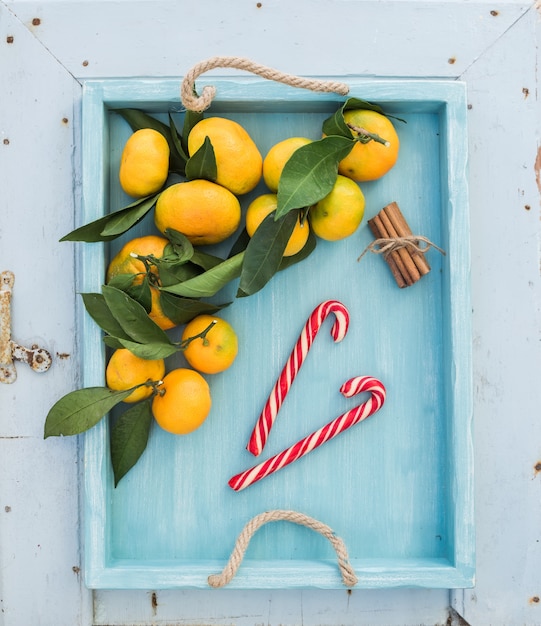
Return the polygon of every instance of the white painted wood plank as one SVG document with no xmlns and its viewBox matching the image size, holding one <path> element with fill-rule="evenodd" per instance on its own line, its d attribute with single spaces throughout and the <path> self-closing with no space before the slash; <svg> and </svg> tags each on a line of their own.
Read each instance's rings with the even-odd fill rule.
<svg viewBox="0 0 541 626">
<path fill-rule="evenodd" d="M 541 596 L 541 579 L 539 572 L 541 553 L 539 480 L 541 476 L 534 466 L 541 460 L 541 423 L 538 417 L 541 395 L 539 380 L 541 357 L 539 346 L 541 287 L 539 263 L 540 210 L 537 161 L 541 135 L 537 75 L 538 54 L 534 46 L 539 40 L 539 16 L 532 10 L 487 51 L 463 76 L 470 86 L 470 192 L 475 383 L 476 395 L 475 409 L 477 576 L 475 589 L 456 593 L 453 604 L 472 626 L 541 624 L 541 603 L 533 600 Z M 510 54 L 518 60 L 511 64 Z"/>
<path fill-rule="evenodd" d="M 113 624 L 133 624 L 133 615 L 138 615 L 141 623 L 154 624 L 177 624 L 198 626 L 202 624 L 244 626 L 286 624 L 324 624 L 328 626 L 356 626 L 363 624 L 374 626 L 389 626 L 394 623 L 403 626 L 417 626 L 421 624 L 440 626 L 446 624 L 448 613 L 446 609 L 448 594 L 443 590 L 431 590 L 404 589 L 391 594 L 381 591 L 329 591 L 309 592 L 305 591 L 257 592 L 203 590 L 178 592 L 164 591 L 144 593 L 128 592 L 101 592 L 97 594 L 95 626 L 109 626 Z"/>
<path fill-rule="evenodd" d="M 75 381 L 77 372 L 73 365 L 75 345 L 73 303 L 74 279 L 73 249 L 70 244 L 60 245 L 57 240 L 70 228 L 74 218 L 74 198 L 77 182 L 73 176 L 74 136 L 74 102 L 80 87 L 73 79 L 18 22 L 5 8 L 1 7 L 0 38 L 2 50 L 0 58 L 3 92 L 0 101 L 0 155 L 2 218 L 0 233 L 0 268 L 15 273 L 11 312 L 13 340 L 28 348 L 34 343 L 52 353 L 53 363 L 48 373 L 36 374 L 25 365 L 16 365 L 18 378 L 14 384 L 1 389 L 2 415 L 0 430 L 1 435 L 34 436 L 41 437 L 47 402 L 53 399 L 59 387 L 69 388 Z"/>
<path fill-rule="evenodd" d="M 298 0 L 288 3 L 242 0 L 231 3 L 215 0 L 201 2 L 140 0 L 127 7 L 125 2 L 19 2 L 15 0 L 8 6 L 53 55 L 76 77 L 176 76 L 185 74 L 195 63 L 215 55 L 245 56 L 289 73 L 331 75 L 430 76 L 453 77 L 463 72 L 529 9 L 531 2 L 424 2 L 355 0 Z"/>
<path fill-rule="evenodd" d="M 78 472 L 77 441 L 44 441 L 31 437 L 0 438 L 0 457 L 3 461 L 0 479 L 0 597 L 2 610 L 0 620 L 2 626 L 21 626 L 29 624 L 37 626 L 72 626 L 90 623 L 90 595 L 82 584 L 79 546 L 78 493 L 76 477 Z"/>
<path fill-rule="evenodd" d="M 76 181 L 73 176 L 74 136 L 74 108 L 81 87 L 11 13 L 0 3 L 0 69 L 2 92 L 0 100 L 0 160 L 1 184 L 0 269 L 11 269 L 15 274 L 12 308 L 12 338 L 22 345 L 30 346 L 35 342 L 52 353 L 53 363 L 49 372 L 37 374 L 18 363 L 16 383 L 0 386 L 0 595 L 1 606 L 0 622 L 4 626 L 50 624 L 70 626 L 87 623 L 90 595 L 83 586 L 78 571 L 80 567 L 78 497 L 78 457 L 76 440 L 43 441 L 43 425 L 47 409 L 60 395 L 73 387 L 77 380 L 73 301 L 73 249 L 58 244 L 58 239 L 72 223 Z"/>
<path fill-rule="evenodd" d="M 3 84 L 9 84 L 9 101 L 0 99 L 2 138 L 9 138 L 5 129 L 31 124 L 33 138 L 21 131 L 34 156 L 2 164 L 3 180 L 34 207 L 44 207 L 55 220 L 21 220 L 34 236 L 33 245 L 48 272 L 40 272 L 40 311 L 55 310 L 54 324 L 48 314 L 22 321 L 32 306 L 31 289 L 18 296 L 29 275 L 21 249 L 9 245 L 9 256 L 17 260 L 16 339 L 54 342 L 44 347 L 74 355 L 73 284 L 52 279 L 51 266 L 65 278 L 72 257 L 59 246 L 49 246 L 51 238 L 66 232 L 55 216 L 70 220 L 72 182 L 65 165 L 74 148 L 52 126 L 51 119 L 72 117 L 73 83 L 51 55 L 76 76 L 179 75 L 195 62 L 214 54 L 244 54 L 284 70 L 301 73 L 463 76 L 467 80 L 471 103 L 471 155 L 472 231 L 476 381 L 478 385 L 476 416 L 478 555 L 478 586 L 454 599 L 472 626 L 540 623 L 539 604 L 530 600 L 539 593 L 539 478 L 533 467 L 541 455 L 538 418 L 539 326 L 539 198 L 534 169 L 539 134 L 535 45 L 539 45 L 539 19 L 529 3 L 437 2 L 421 11 L 409 0 L 392 3 L 319 3 L 319 14 L 310 16 L 307 1 L 282 9 L 276 3 L 256 12 L 255 2 L 227 8 L 217 1 L 189 6 L 190 18 L 174 29 L 176 13 L 169 3 L 112 3 L 24 2 L 17 0 L 0 5 L 0 68 Z M 70 568 L 76 563 L 72 532 L 77 523 L 74 500 L 74 474 L 58 472 L 76 461 L 72 441 L 63 441 L 49 459 L 11 437 L 28 436 L 38 444 L 40 422 L 35 413 L 75 383 L 74 372 L 56 361 L 56 368 L 41 378 L 21 369 L 16 387 L 0 389 L 2 463 L 14 466 L 0 476 L 1 568 L 9 576 L 24 580 L 47 609 L 46 614 L 10 581 L 0 580 L 3 626 L 35 624 L 87 624 L 86 593 L 81 597 Z M 161 614 L 180 623 L 200 623 L 206 615 L 214 623 L 293 623 L 332 624 L 333 615 L 342 615 L 342 623 L 355 623 L 342 604 L 343 593 L 234 594 L 225 590 L 210 599 L 218 608 L 209 616 L 206 595 L 187 592 L 158 597 L 159 615 L 152 617 L 148 593 L 101 592 L 97 597 L 97 617 L 102 624 L 162 621 Z M 438 623 L 447 600 L 445 592 L 413 593 L 353 594 L 371 624 Z M 326 55 L 321 55 L 321 39 L 313 36 L 327 29 L 333 7 L 354 5 L 357 16 L 366 15 L 370 4 L 373 32 L 344 43 L 331 33 Z M 27 526 L 6 520 L 4 508 L 14 502 L 25 511 Z M 25 42 L 18 60 L 4 45 L 8 33 Z M 9 226 L 9 237 L 0 240 L 0 259 L 5 253 L 4 241 L 15 242 L 22 229 Z M 67 533 L 67 545 L 57 546 L 51 536 L 59 528 Z M 59 509 L 28 518 L 29 502 L 38 507 Z M 22 501 L 11 497 L 15 487 L 33 485 Z M 289 33 L 304 20 L 306 33 L 287 41 Z M 31 545 L 48 545 L 45 556 L 32 556 Z M 21 160 L 34 176 L 31 182 L 21 174 Z M 202 19 L 212 11 L 215 19 L 203 30 Z M 38 559 L 39 567 L 30 578 L 29 569 Z M 35 16 L 43 22 L 36 28 L 29 24 Z M 21 219 L 14 208 L 9 215 Z"/>
</svg>

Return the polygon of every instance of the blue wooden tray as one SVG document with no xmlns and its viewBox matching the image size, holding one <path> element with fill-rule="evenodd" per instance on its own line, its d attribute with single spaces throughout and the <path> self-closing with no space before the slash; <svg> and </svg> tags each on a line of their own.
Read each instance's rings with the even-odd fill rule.
<svg viewBox="0 0 541 626">
<path fill-rule="evenodd" d="M 209 378 L 214 408 L 203 427 L 187 437 L 172 436 L 154 426 L 144 456 L 115 489 L 109 459 L 108 420 L 103 420 L 84 436 L 84 484 L 85 582 L 90 588 L 207 588 L 207 576 L 221 571 L 246 521 L 269 509 L 293 509 L 327 523 L 344 540 L 361 588 L 412 586 L 449 588 L 473 586 L 474 551 L 469 224 L 467 197 L 467 143 L 465 86 L 456 82 L 424 80 L 381 80 L 347 77 L 351 95 L 374 102 L 408 123 L 395 123 L 402 143 L 398 165 L 380 181 L 362 185 L 367 201 L 365 219 L 357 234 L 339 243 L 320 242 L 310 258 L 276 276 L 259 294 L 236 301 L 222 313 L 237 329 L 241 351 L 232 369 Z M 332 319 L 327 320 L 282 408 L 261 459 L 275 454 L 359 402 L 339 395 L 339 385 L 352 376 L 369 373 L 387 385 L 387 400 L 380 412 L 295 463 L 237 494 L 226 484 L 230 477 L 255 463 L 245 448 L 251 429 L 282 366 L 314 306 L 327 299 L 339 299 L 350 309 L 350 333 L 337 345 L 329 334 Z M 117 174 L 121 149 L 131 130 L 112 108 L 136 107 L 166 119 L 168 110 L 181 119 L 180 79 L 131 79 L 85 81 L 82 108 L 83 202 L 75 224 L 79 226 L 130 203 L 118 187 Z M 217 96 L 209 112 L 239 120 L 254 137 L 263 154 L 276 142 L 292 134 L 319 138 L 321 122 L 345 100 L 335 95 L 317 94 L 255 78 L 209 78 L 200 82 L 217 86 Z M 340 588 L 342 583 L 331 544 L 315 532 L 285 521 L 265 525 L 253 538 L 240 569 L 229 588 Z M 414 232 L 426 236 L 447 253 L 428 252 L 431 272 L 410 288 L 399 289 L 383 259 L 371 253 L 356 261 L 373 238 L 365 221 L 396 200 Z M 151 218 L 113 244 L 78 244 L 80 292 L 100 291 L 107 261 L 121 243 L 151 227 Z M 105 353 L 99 328 L 80 310 L 83 386 L 104 385 Z M 179 366 L 182 355 L 170 359 L 169 366 Z M 241 201 L 245 205 L 258 190 Z"/>
</svg>

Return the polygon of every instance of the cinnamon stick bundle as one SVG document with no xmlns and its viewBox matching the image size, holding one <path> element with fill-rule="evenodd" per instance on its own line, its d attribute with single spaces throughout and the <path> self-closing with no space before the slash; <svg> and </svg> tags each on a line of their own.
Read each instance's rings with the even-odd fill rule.
<svg viewBox="0 0 541 626">
<path fill-rule="evenodd" d="M 396 202 L 392 202 L 381 210 L 374 218 L 368 220 L 368 224 L 376 240 L 396 240 L 397 246 L 384 253 L 384 257 L 393 275 L 398 286 L 402 289 L 415 283 L 430 271 L 430 267 L 423 253 L 408 244 L 404 238 L 411 238 L 413 234 L 409 226 Z"/>
</svg>

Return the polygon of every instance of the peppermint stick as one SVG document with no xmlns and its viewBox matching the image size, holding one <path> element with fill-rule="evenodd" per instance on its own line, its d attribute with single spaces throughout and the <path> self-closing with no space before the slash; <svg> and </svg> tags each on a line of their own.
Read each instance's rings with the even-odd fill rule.
<svg viewBox="0 0 541 626">
<path fill-rule="evenodd" d="M 237 492 L 277 471 L 305 455 L 326 442 L 378 411 L 385 401 L 386 391 L 384 385 L 378 380 L 370 376 L 360 376 L 351 379 L 342 385 L 340 392 L 346 397 L 351 397 L 364 391 L 370 392 L 371 396 L 366 402 L 342 414 L 323 427 L 299 441 L 280 453 L 257 465 L 231 478 L 228 482 L 229 486 Z"/>
<path fill-rule="evenodd" d="M 300 369 L 321 326 L 330 313 L 334 313 L 336 318 L 331 330 L 331 334 L 335 342 L 340 342 L 346 334 L 349 326 L 349 312 L 343 304 L 335 300 L 329 300 L 323 302 L 315 308 L 306 323 L 282 371 L 271 392 L 251 434 L 247 447 L 248 451 L 257 456 L 262 452 L 274 422 L 284 400 L 297 374 Z"/>
</svg>

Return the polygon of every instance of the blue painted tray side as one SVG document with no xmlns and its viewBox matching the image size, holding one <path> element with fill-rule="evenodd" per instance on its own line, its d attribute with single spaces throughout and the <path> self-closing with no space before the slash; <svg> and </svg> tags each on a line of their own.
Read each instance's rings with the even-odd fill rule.
<svg viewBox="0 0 541 626">
<path fill-rule="evenodd" d="M 234 325 L 240 337 L 240 352 L 233 368 L 210 379 L 213 409 L 204 427 L 187 437 L 174 437 L 154 426 L 147 449 L 135 468 L 114 489 L 109 458 L 108 419 L 101 422 L 84 436 L 85 583 L 92 588 L 207 588 L 207 575 L 221 571 L 244 524 L 255 515 L 274 508 L 299 510 L 329 525 L 345 542 L 361 588 L 412 586 L 453 588 L 473 585 L 474 549 L 469 227 L 466 166 L 467 162 L 466 95 L 463 83 L 441 81 L 381 80 L 347 77 L 351 95 L 374 102 L 408 123 L 395 123 L 402 143 L 399 164 L 382 180 L 362 185 L 367 201 L 365 220 L 357 234 L 339 243 L 320 242 L 311 258 L 277 275 L 261 293 L 236 301 L 221 314 Z M 332 320 L 326 321 L 279 415 L 262 458 L 273 455 L 356 404 L 337 393 L 341 383 L 351 376 L 370 373 L 387 385 L 388 398 L 380 412 L 283 470 L 237 494 L 227 486 L 227 479 L 255 463 L 244 447 L 259 412 L 306 319 L 317 304 L 330 297 L 343 301 L 351 313 L 350 331 L 342 343 L 334 345 L 329 333 Z M 86 223 L 129 203 L 118 187 L 117 172 L 122 144 L 132 131 L 112 109 L 129 105 L 158 115 L 181 115 L 178 79 L 87 80 L 82 101 L 83 201 L 76 225 Z M 322 121 L 344 101 L 333 94 L 317 94 L 254 78 L 208 79 L 218 88 L 211 112 L 242 121 L 264 153 L 273 143 L 288 136 L 303 135 L 318 139 Z M 265 526 L 255 535 L 231 588 L 339 588 L 342 584 L 332 547 L 322 537 L 303 527 L 281 521 Z M 356 259 L 373 238 L 365 222 L 392 200 L 398 203 L 413 230 L 439 244 L 447 253 L 429 252 L 431 272 L 410 288 L 399 290 L 382 258 L 371 254 Z M 113 244 L 78 244 L 78 287 L 81 292 L 100 291 L 108 258 L 122 242 L 151 227 L 151 218 Z M 105 352 L 98 327 L 80 310 L 83 386 L 104 385 Z M 178 355 L 168 363 L 175 367 L 184 360 Z M 244 207 L 260 189 L 241 200 Z"/>
</svg>

